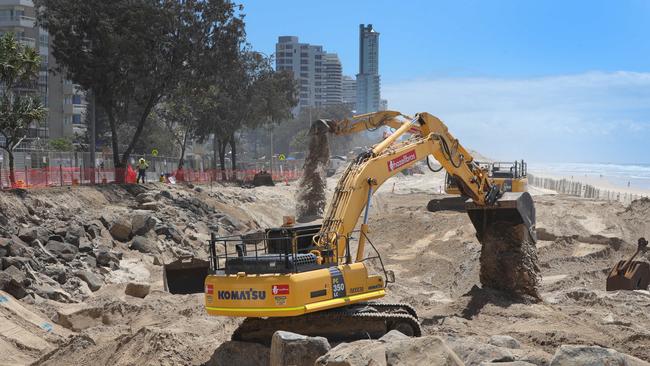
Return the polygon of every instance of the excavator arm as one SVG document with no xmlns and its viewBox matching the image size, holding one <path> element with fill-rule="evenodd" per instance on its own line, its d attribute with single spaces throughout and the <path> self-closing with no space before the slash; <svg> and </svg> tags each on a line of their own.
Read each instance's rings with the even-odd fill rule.
<svg viewBox="0 0 650 366">
<path fill-rule="evenodd" d="M 394 111 L 385 111 L 355 117 L 351 120 L 337 121 L 324 121 L 333 134 L 346 134 L 365 129 L 369 126 L 376 128 L 383 125 L 387 125 L 397 129 L 394 133 L 368 151 L 360 155 L 349 164 L 338 183 L 324 218 L 320 233 L 315 239 L 318 246 L 336 254 L 337 258 L 324 259 L 334 261 L 351 263 L 351 256 L 349 242 L 362 211 L 366 210 L 361 228 L 362 233 L 356 257 L 357 261 L 362 259 L 364 236 L 368 229 L 367 224 L 370 197 L 386 180 L 431 155 L 459 182 L 463 191 L 470 199 L 468 212 L 479 236 L 483 233 L 488 219 L 492 222 L 505 218 L 516 223 L 524 223 L 530 228 L 534 227 L 534 208 L 529 193 L 511 195 L 503 198 L 497 187 L 490 183 L 487 172 L 473 161 L 471 154 L 450 134 L 445 124 L 433 115 L 426 113 L 419 113 L 413 118 Z M 404 141 L 398 141 L 401 136 L 412 131 L 419 131 Z"/>
</svg>

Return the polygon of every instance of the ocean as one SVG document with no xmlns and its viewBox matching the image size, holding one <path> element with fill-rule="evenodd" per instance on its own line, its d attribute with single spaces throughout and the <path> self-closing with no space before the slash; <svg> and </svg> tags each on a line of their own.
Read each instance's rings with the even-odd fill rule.
<svg viewBox="0 0 650 366">
<path fill-rule="evenodd" d="M 594 179 L 603 179 L 613 185 L 620 187 L 628 187 L 628 181 L 631 188 L 646 189 L 650 189 L 650 164 L 621 164 L 599 163 L 528 163 L 528 170 L 531 174 L 546 175 L 561 177 L 578 180 L 582 177 L 586 177 Z"/>
</svg>

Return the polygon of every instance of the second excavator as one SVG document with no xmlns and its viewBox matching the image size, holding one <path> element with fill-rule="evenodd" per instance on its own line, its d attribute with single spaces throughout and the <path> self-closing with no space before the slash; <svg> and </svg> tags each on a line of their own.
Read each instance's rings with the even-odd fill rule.
<svg viewBox="0 0 650 366">
<path fill-rule="evenodd" d="M 385 270 L 379 254 L 370 239 L 369 217 L 371 197 L 386 180 L 432 155 L 458 183 L 463 194 L 469 197 L 467 211 L 481 243 L 497 232 L 508 240 L 516 240 L 518 245 L 535 245 L 535 210 L 531 196 L 527 193 L 503 192 L 488 180 L 488 172 L 473 161 L 472 156 L 450 133 L 442 121 L 428 113 L 419 113 L 413 117 L 397 112 L 385 111 L 358 116 L 344 121 L 319 121 L 319 127 L 336 134 L 386 125 L 397 128 L 393 134 L 360 155 L 348 165 L 338 182 L 321 224 L 297 225 L 287 218 L 284 226 L 246 235 L 222 238 L 213 237 L 210 243 L 210 269 L 205 281 L 205 308 L 209 315 L 243 317 L 247 318 L 233 335 L 236 340 L 268 342 L 275 330 L 282 329 L 308 335 L 319 335 L 334 339 L 348 339 L 356 337 L 379 337 L 394 328 L 409 336 L 420 336 L 421 330 L 416 311 L 408 304 L 374 302 L 386 294 L 386 285 L 395 280 L 391 271 Z M 523 276 L 515 276 L 501 289 L 523 295 L 536 290 L 537 276 L 533 266 L 532 272 Z M 379 261 L 377 274 L 372 274 L 371 260 Z"/>
</svg>

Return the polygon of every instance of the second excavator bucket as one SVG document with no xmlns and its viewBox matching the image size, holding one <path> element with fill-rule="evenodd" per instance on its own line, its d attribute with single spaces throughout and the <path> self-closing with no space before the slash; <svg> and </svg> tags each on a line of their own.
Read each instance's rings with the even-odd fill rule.
<svg viewBox="0 0 650 366">
<path fill-rule="evenodd" d="M 494 205 L 488 206 L 481 206 L 476 204 L 470 200 L 466 202 L 466 209 L 472 223 L 476 230 L 479 240 L 482 238 L 487 228 L 498 222 L 502 225 L 507 223 L 513 227 L 522 224 L 527 228 L 533 240 L 536 240 L 535 231 L 535 207 L 531 195 L 527 192 L 505 192 L 497 201 Z"/>
<path fill-rule="evenodd" d="M 630 259 L 619 261 L 612 269 L 607 277 L 606 286 L 606 291 L 627 290 L 638 290 L 636 289 L 646 290 L 650 284 L 650 263 L 639 261 L 634 261 L 635 257 L 641 253 L 646 251 L 648 246 L 648 241 L 641 237 L 638 241 L 638 248 Z"/>
<path fill-rule="evenodd" d="M 203 260 L 190 256 L 181 258 L 173 262 L 164 265 L 163 278 L 165 290 L 173 294 L 184 294 L 203 293 L 205 280 L 209 271 L 209 261 Z"/>
</svg>

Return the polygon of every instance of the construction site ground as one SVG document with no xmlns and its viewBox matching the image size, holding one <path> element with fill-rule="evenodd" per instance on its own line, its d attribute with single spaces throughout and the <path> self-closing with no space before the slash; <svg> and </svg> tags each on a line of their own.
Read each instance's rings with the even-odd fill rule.
<svg viewBox="0 0 650 366">
<path fill-rule="evenodd" d="M 605 292 L 605 281 L 609 269 L 619 260 L 631 256 L 638 236 L 648 236 L 650 200 L 637 201 L 627 208 L 620 203 L 580 199 L 531 188 L 537 210 L 538 250 L 542 274 L 542 303 L 519 303 L 498 292 L 479 288 L 479 245 L 467 214 L 459 210 L 426 211 L 428 200 L 445 197 L 439 193 L 445 174 L 429 174 L 395 177 L 388 181 L 373 198 L 370 219 L 370 238 L 382 256 L 387 269 L 395 271 L 396 283 L 389 285 L 385 301 L 409 303 L 417 309 L 425 334 L 446 337 L 471 337 L 486 342 L 491 335 L 506 335 L 514 337 L 539 365 L 549 361 L 557 348 L 565 344 L 599 345 L 650 361 L 650 291 Z M 91 244 L 108 247 L 122 258 L 113 266 L 90 270 L 100 278 L 101 287 L 95 291 L 77 290 L 62 284 L 59 297 L 43 298 L 39 292 L 17 301 L 5 293 L 0 293 L 0 364 L 87 365 L 207 365 L 220 345 L 228 340 L 242 319 L 206 316 L 201 295 L 172 295 L 163 291 L 162 265 L 180 254 L 191 253 L 206 258 L 208 237 L 213 230 L 222 235 L 281 225 L 283 215 L 294 215 L 296 183 L 250 189 L 233 186 L 203 186 L 199 189 L 153 183 L 135 191 L 118 186 L 37 190 L 23 193 L 0 192 L 0 210 L 8 225 L 24 229 L 39 224 L 54 227 L 79 222 L 124 217 L 143 211 L 135 197 L 148 194 L 157 199 L 146 207 L 159 226 L 173 225 L 181 237 L 174 240 L 167 235 L 146 234 L 156 247 L 148 253 L 132 249 L 132 239 L 122 242 L 103 234 Z M 144 299 L 124 294 L 129 282 L 151 284 L 150 292 Z M 85 265 L 73 261 L 59 266 L 71 277 Z M 329 195 L 336 183 L 336 176 L 328 179 Z"/>
</svg>

